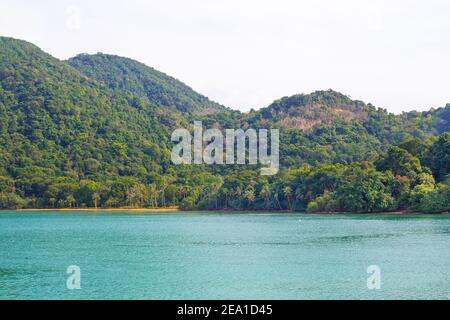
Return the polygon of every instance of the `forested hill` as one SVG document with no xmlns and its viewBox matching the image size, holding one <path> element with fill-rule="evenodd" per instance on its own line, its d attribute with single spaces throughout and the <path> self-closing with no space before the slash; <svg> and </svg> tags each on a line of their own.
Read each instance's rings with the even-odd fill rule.
<svg viewBox="0 0 450 320">
<path fill-rule="evenodd" d="M 218 209 L 261 210 L 358 211 L 415 210 L 432 212 L 450 210 L 450 190 L 448 176 L 450 169 L 450 106 L 423 112 L 410 112 L 396 115 L 331 90 L 282 98 L 266 108 L 246 113 L 230 110 L 209 100 L 175 79 L 133 60 L 101 54 L 91 56 L 81 55 L 67 61 L 60 61 L 27 42 L 0 36 L 0 208 L 109 207 L 159 207 L 171 205 L 189 209 Z M 274 177 L 261 176 L 256 166 L 173 166 L 170 160 L 171 143 L 170 136 L 174 129 L 191 125 L 193 120 L 203 120 L 205 125 L 223 128 L 280 128 L 280 150 L 281 172 Z"/>
<path fill-rule="evenodd" d="M 408 135 L 419 137 L 427 137 L 448 131 L 450 127 L 450 103 L 444 108 L 433 109 L 425 112 L 405 112 L 399 115 L 390 114 L 384 109 L 377 108 L 371 104 L 367 104 L 361 101 L 351 99 L 347 96 L 332 90 L 326 91 L 317 91 L 311 94 L 304 94 L 285 97 L 274 102 L 269 106 L 251 114 L 247 117 L 249 122 L 261 125 L 273 125 L 286 128 L 295 128 L 310 131 L 323 125 L 328 126 L 338 123 L 344 124 L 357 123 L 364 125 L 369 134 L 376 136 L 380 139 L 392 142 L 403 139 Z"/>
<path fill-rule="evenodd" d="M 94 55 L 82 54 L 68 60 L 69 64 L 83 73 L 87 76 L 104 84 L 113 90 L 123 93 L 128 93 L 143 98 L 147 99 L 150 104 L 157 105 L 183 112 L 196 113 L 213 113 L 227 110 L 226 108 L 216 103 L 211 101 L 206 97 L 196 92 L 186 85 L 178 80 L 132 59 L 99 53 Z"/>
<path fill-rule="evenodd" d="M 52 57 L 30 43 L 8 38 L 0 38 L 0 194 L 7 198 L 0 200 L 0 206 L 7 207 L 15 203 L 22 203 L 24 198 L 29 206 L 51 206 L 72 205 L 73 191 L 82 183 L 92 181 L 105 181 L 119 177 L 133 177 L 143 179 L 152 172 L 162 172 L 164 166 L 169 166 L 168 144 L 172 130 L 180 125 L 179 120 L 165 110 L 149 106 L 147 102 L 137 101 L 134 97 L 112 91 L 103 85 L 87 77 L 69 65 Z M 62 205 L 61 198 L 66 199 Z"/>
</svg>

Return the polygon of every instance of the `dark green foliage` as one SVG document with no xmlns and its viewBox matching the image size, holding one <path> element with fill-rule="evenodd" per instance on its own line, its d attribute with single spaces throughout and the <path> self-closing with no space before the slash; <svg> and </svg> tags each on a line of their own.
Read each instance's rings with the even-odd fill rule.
<svg viewBox="0 0 450 320">
<path fill-rule="evenodd" d="M 404 149 L 395 146 L 390 148 L 386 154 L 376 161 L 376 165 L 378 170 L 383 171 L 390 171 L 396 176 L 405 176 L 412 180 L 416 179 L 419 173 L 423 171 L 421 166 L 420 161 L 417 157 L 412 156 L 409 152 Z"/>
<path fill-rule="evenodd" d="M 136 61 L 126 58 L 98 53 L 95 55 L 82 54 L 68 60 L 68 63 L 89 77 L 104 84 L 116 92 L 129 94 L 135 96 L 138 102 L 143 99 L 154 105 L 170 108 L 175 111 L 188 112 L 210 113 L 227 110 L 226 108 L 197 93 L 183 83 L 165 74 Z"/>
<path fill-rule="evenodd" d="M 393 210 L 445 211 L 450 209 L 448 177 L 450 168 L 449 106 L 427 112 L 409 112 L 397 116 L 331 90 L 284 98 L 261 110 L 244 113 L 227 109 L 197 93 L 179 81 L 133 60 L 103 54 L 78 56 L 66 62 L 57 60 L 33 45 L 22 41 L 0 37 L 0 209 L 28 207 L 34 208 L 89 207 L 154 207 L 177 206 L 188 209 L 351 211 L 366 212 Z M 175 166 L 170 162 L 171 134 L 175 128 L 192 126 L 192 120 L 202 120 L 206 127 L 231 128 L 280 128 L 281 173 L 273 177 L 261 176 L 258 166 L 227 165 L 221 166 L 191 165 Z"/>
<path fill-rule="evenodd" d="M 383 211 L 391 209 L 394 201 L 392 195 L 387 191 L 386 178 L 382 173 L 377 171 L 373 167 L 368 167 L 355 165 L 348 168 L 344 175 L 345 177 L 341 184 L 338 186 L 334 192 L 334 197 L 336 201 L 337 209 L 342 211 L 365 212 Z"/>
<path fill-rule="evenodd" d="M 433 144 L 430 149 L 428 156 L 423 158 L 426 158 L 425 162 L 431 169 L 437 181 L 443 181 L 449 175 L 450 171 L 450 133 L 443 133 Z"/>
</svg>

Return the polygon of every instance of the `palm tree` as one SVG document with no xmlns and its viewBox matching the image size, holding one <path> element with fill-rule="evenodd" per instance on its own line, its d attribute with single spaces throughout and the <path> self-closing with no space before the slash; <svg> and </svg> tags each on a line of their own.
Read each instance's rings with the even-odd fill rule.
<svg viewBox="0 0 450 320">
<path fill-rule="evenodd" d="M 253 203 L 255 199 L 254 188 L 250 186 L 250 187 L 247 188 L 245 192 L 244 197 L 250 204 L 251 205 Z"/>
<path fill-rule="evenodd" d="M 237 198 L 239 201 L 239 207 L 242 207 L 242 202 L 243 192 L 241 188 L 242 187 L 237 187 L 235 192 L 234 193 Z"/>
<path fill-rule="evenodd" d="M 268 206 L 269 201 L 270 197 L 270 189 L 268 185 L 264 184 L 261 189 L 260 194 L 263 197 L 264 201 L 264 207 L 267 208 Z"/>
<path fill-rule="evenodd" d="M 285 187 L 284 187 L 283 191 L 284 195 L 287 200 L 288 204 L 290 210 L 292 210 L 292 205 L 291 201 L 292 195 L 292 191 L 291 187 L 287 186 Z"/>
<path fill-rule="evenodd" d="M 157 207 L 158 207 L 158 203 L 157 199 L 158 195 L 158 191 L 156 185 L 152 183 L 152 184 L 149 185 L 147 189 L 150 199 L 150 206 L 154 208 Z"/>
<path fill-rule="evenodd" d="M 161 198 L 162 204 L 161 202 L 162 207 L 165 207 L 166 203 L 165 191 L 169 186 L 171 184 L 176 180 L 176 178 L 172 176 L 163 176 L 161 180 L 161 189 L 160 187 Z"/>
<path fill-rule="evenodd" d="M 70 208 L 72 208 L 72 205 L 77 202 L 76 201 L 76 200 L 73 195 L 69 195 L 66 197 L 66 201 Z"/>
<path fill-rule="evenodd" d="M 94 204 L 95 209 L 97 209 L 98 205 L 98 201 L 100 200 L 100 195 L 96 192 L 95 191 L 92 195 L 92 200 Z"/>
</svg>

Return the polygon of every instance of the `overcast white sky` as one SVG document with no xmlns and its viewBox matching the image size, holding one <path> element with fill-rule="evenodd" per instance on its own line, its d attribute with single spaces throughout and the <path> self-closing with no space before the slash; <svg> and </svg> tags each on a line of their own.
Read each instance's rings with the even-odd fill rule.
<svg viewBox="0 0 450 320">
<path fill-rule="evenodd" d="M 179 79 L 214 100 L 233 108 L 244 110 L 263 107 L 283 96 L 332 88 L 350 96 L 397 113 L 406 110 L 422 110 L 450 103 L 450 1 L 446 0 L 353 0 L 273 0 L 129 0 L 125 1 L 103 0 L 40 0 L 0 0 L 0 35 L 29 40 L 56 57 L 65 59 L 83 52 L 91 53 L 102 52 L 131 57 Z"/>
</svg>

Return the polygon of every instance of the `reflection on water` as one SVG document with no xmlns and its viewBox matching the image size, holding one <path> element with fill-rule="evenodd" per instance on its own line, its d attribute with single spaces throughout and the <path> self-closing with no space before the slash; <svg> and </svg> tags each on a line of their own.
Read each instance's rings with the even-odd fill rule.
<svg viewBox="0 0 450 320">
<path fill-rule="evenodd" d="M 438 215 L 318 215 L 263 213 L 250 214 L 224 213 L 129 214 L 125 213 L 102 214 L 90 213 L 7 213 L 0 213 L 0 299 L 213 299 L 389 299 L 406 298 L 415 299 L 450 299 L 450 216 Z M 381 267 L 382 285 L 381 290 L 367 290 L 367 268 L 370 264 Z M 66 289 L 67 269 L 69 265 L 81 266 L 81 290 Z"/>
<path fill-rule="evenodd" d="M 384 233 L 385 234 L 369 234 L 355 235 L 333 236 L 318 237 L 317 241 L 320 242 L 331 243 L 329 242 L 336 243 L 345 243 L 354 242 L 369 241 L 375 239 L 386 239 L 400 236 L 400 235 L 392 233 L 388 234 Z"/>
</svg>

